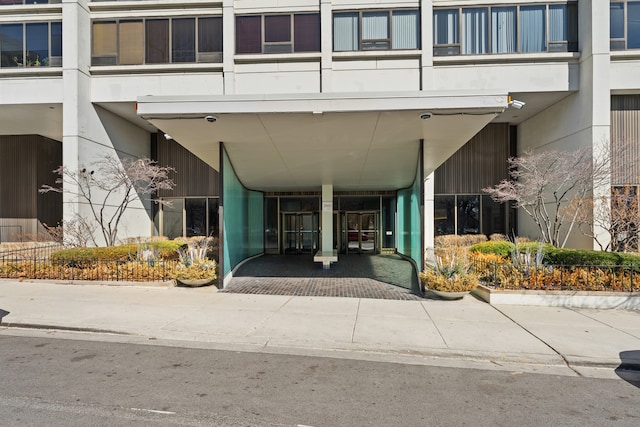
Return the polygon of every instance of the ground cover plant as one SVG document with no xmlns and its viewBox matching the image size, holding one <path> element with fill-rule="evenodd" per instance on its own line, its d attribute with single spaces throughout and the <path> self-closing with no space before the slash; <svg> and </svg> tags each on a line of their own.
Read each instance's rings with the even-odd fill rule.
<svg viewBox="0 0 640 427">
<path fill-rule="evenodd" d="M 35 278 L 39 279 L 60 280 L 140 281 L 161 281 L 177 279 L 215 279 L 217 275 L 217 262 L 209 258 L 212 254 L 211 250 L 213 238 L 197 237 L 185 239 L 144 241 L 108 247 L 74 248 L 64 249 L 56 251 L 46 258 L 32 257 L 32 252 L 12 253 L 10 257 L 0 258 L 0 277 L 18 279 Z"/>
<path fill-rule="evenodd" d="M 532 242 L 526 243 L 496 242 L 488 241 L 469 246 L 470 255 L 474 269 L 484 283 L 499 289 L 562 290 L 585 291 L 631 291 L 640 290 L 640 256 L 634 254 L 560 248 L 547 244 Z"/>
</svg>

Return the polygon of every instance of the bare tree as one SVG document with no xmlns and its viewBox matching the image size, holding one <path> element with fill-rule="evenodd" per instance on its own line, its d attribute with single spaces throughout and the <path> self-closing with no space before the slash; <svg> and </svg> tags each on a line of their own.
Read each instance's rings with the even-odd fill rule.
<svg viewBox="0 0 640 427">
<path fill-rule="evenodd" d="M 71 170 L 62 165 L 53 172 L 59 175 L 56 181 L 57 187 L 47 185 L 41 186 L 40 193 L 46 193 L 52 191 L 74 195 L 89 206 L 92 218 L 87 219 L 79 215 L 67 222 L 66 226 L 73 226 L 79 231 L 82 238 L 86 240 L 87 232 L 91 231 L 91 242 L 96 244 L 91 222 L 95 222 L 102 233 L 104 240 L 109 247 L 116 244 L 120 224 L 124 214 L 132 203 L 141 200 L 152 200 L 159 190 L 169 190 L 175 187 L 174 183 L 169 177 L 169 173 L 176 170 L 171 167 L 158 166 L 156 162 L 148 158 L 134 159 L 121 159 L 108 155 L 79 170 Z M 166 203 L 160 200 L 155 200 L 159 203 Z"/>
<path fill-rule="evenodd" d="M 541 240 L 559 247 L 564 247 L 570 234 L 579 222 L 580 216 L 585 210 L 585 206 L 590 202 L 593 189 L 605 183 L 609 176 L 610 160 L 608 154 L 594 158 L 591 148 L 584 148 L 572 151 L 556 151 L 552 150 L 536 152 L 528 151 L 521 157 L 513 157 L 508 160 L 510 171 L 510 179 L 505 179 L 493 187 L 484 188 L 483 191 L 489 194 L 498 203 L 513 202 L 513 207 L 522 209 L 531 218 L 538 228 Z"/>
<path fill-rule="evenodd" d="M 602 196 L 595 198 L 581 210 L 578 220 L 579 228 L 583 235 L 591 237 L 603 251 L 617 251 L 621 252 L 637 250 L 640 231 L 640 210 L 638 196 L 635 186 L 621 186 L 612 188 L 610 196 Z M 594 232 L 596 227 L 605 231 L 604 236 Z"/>
</svg>

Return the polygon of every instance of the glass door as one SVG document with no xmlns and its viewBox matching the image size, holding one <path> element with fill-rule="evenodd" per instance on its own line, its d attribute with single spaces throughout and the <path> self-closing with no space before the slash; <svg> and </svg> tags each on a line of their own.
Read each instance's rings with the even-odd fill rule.
<svg viewBox="0 0 640 427">
<path fill-rule="evenodd" d="M 345 253 L 377 253 L 379 246 L 379 235 L 378 212 L 346 212 L 345 217 L 344 230 L 343 234 L 345 245 Z"/>
<path fill-rule="evenodd" d="M 318 243 L 318 217 L 317 213 L 283 213 L 283 224 L 282 245 L 284 254 L 311 253 L 317 249 Z"/>
</svg>

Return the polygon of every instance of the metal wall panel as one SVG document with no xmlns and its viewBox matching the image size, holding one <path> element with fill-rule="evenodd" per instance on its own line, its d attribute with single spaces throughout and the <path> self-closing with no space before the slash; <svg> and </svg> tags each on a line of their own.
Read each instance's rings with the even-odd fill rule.
<svg viewBox="0 0 640 427">
<path fill-rule="evenodd" d="M 435 194 L 481 194 L 483 188 L 495 185 L 503 179 L 508 178 L 508 158 L 513 155 L 510 151 L 510 126 L 506 123 L 492 123 L 485 127 L 435 171 Z"/>
<path fill-rule="evenodd" d="M 44 184 L 54 185 L 56 175 L 51 172 L 62 163 L 62 143 L 37 135 L 1 135 L 0 140 L 0 226 L 2 227 L 5 241 L 10 235 L 13 240 L 19 235 L 27 235 L 36 236 L 42 229 L 40 222 L 55 226 L 62 220 L 62 195 L 58 193 L 41 194 L 37 191 Z"/>
<path fill-rule="evenodd" d="M 152 134 L 152 154 L 160 165 L 172 166 L 176 169 L 176 173 L 172 177 L 177 186 L 172 191 L 161 191 L 160 197 L 212 196 L 219 196 L 219 173 L 174 140 L 166 140 L 162 134 Z"/>
<path fill-rule="evenodd" d="M 611 97 L 611 139 L 612 161 L 612 174 L 611 185 L 640 185 L 640 95 L 617 95 Z"/>
</svg>

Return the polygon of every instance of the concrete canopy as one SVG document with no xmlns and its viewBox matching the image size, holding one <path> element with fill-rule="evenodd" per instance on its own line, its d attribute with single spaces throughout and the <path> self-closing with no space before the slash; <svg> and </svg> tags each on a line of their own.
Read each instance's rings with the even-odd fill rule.
<svg viewBox="0 0 640 427">
<path fill-rule="evenodd" d="M 508 106 L 507 93 L 413 93 L 336 94 L 191 97 L 141 97 L 138 101 L 138 114 L 192 152 L 215 169 L 219 170 L 219 142 L 223 142 L 238 177 L 247 188 L 262 191 L 318 191 L 323 184 L 333 184 L 336 191 L 393 190 L 407 187 L 414 182 L 420 144 L 423 139 L 425 175 L 430 173 Z M 425 119 L 422 113 L 429 113 L 431 118 Z"/>
</svg>

